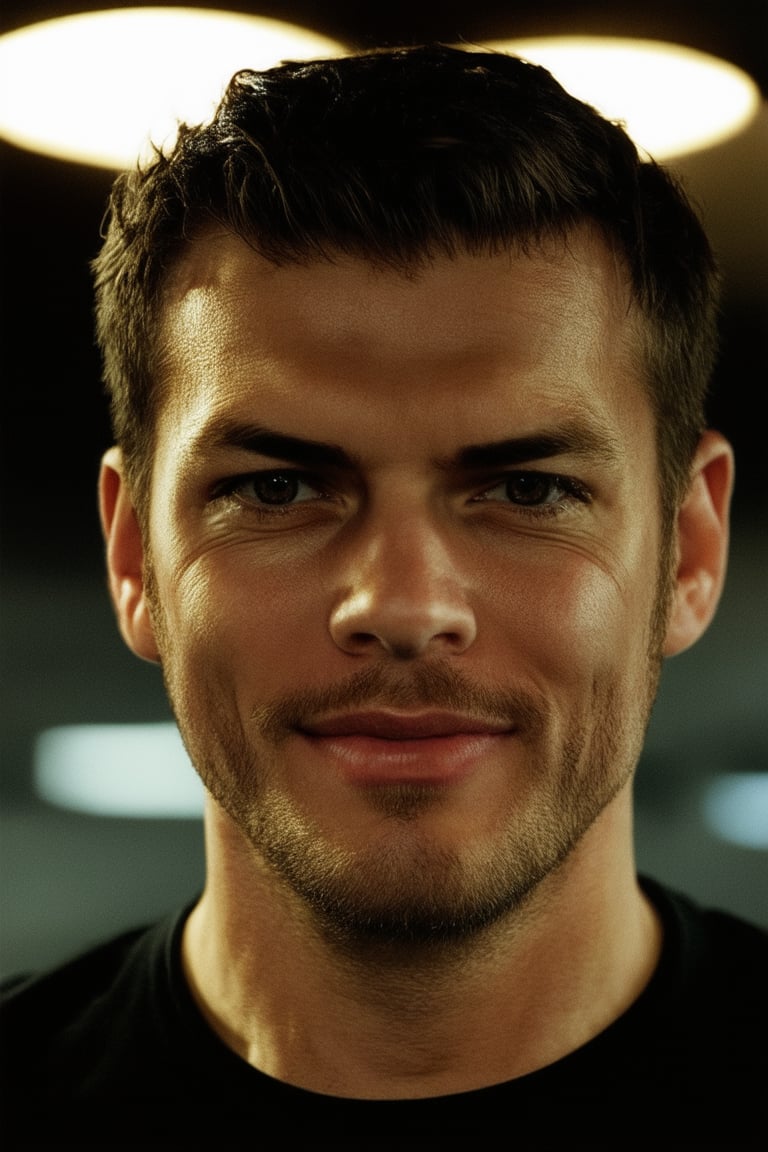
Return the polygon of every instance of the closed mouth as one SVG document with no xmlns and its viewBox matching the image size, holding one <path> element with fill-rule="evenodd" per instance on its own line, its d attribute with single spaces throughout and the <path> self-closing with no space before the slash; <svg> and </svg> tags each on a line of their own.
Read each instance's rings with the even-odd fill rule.
<svg viewBox="0 0 768 1152">
<path fill-rule="evenodd" d="M 446 738 L 458 736 L 510 734 L 514 727 L 509 721 L 493 721 L 468 715 L 447 712 L 401 713 L 373 710 L 328 717 L 302 725 L 301 730 L 307 736 L 321 738 L 341 738 L 353 736 L 360 736 L 388 741 L 404 741 Z"/>
</svg>

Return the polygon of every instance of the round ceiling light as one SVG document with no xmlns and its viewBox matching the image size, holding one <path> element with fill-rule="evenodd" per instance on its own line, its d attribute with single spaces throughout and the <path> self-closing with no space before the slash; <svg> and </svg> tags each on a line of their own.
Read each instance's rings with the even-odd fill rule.
<svg viewBox="0 0 768 1152">
<path fill-rule="evenodd" d="M 149 144 L 166 145 L 174 138 L 179 122 L 199 123 L 209 118 L 230 77 L 240 68 L 264 69 L 287 59 L 307 59 L 340 55 L 346 50 L 341 44 L 307 29 L 286 22 L 210 9 L 157 7 L 143 7 L 83 13 L 30 25 L 0 37 L 0 134 L 14 144 L 52 156 L 115 169 L 131 167 Z"/>
<path fill-rule="evenodd" d="M 716 144 L 741 130 L 755 114 L 761 101 L 758 87 L 746 73 L 727 61 L 687 47 L 659 41 L 605 37 L 565 36 L 489 42 L 477 47 L 513 53 L 548 69 L 571 94 L 591 105 L 611 120 L 621 122 L 638 147 L 657 161 Z"/>
</svg>

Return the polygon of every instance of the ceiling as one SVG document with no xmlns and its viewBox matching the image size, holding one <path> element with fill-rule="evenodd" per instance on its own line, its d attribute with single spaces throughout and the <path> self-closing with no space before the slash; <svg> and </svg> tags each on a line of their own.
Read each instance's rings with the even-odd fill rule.
<svg viewBox="0 0 768 1152">
<path fill-rule="evenodd" d="M 615 0 L 610 4 L 551 0 L 366 0 L 269 0 L 260 4 L 231 3 L 226 8 L 301 23 L 359 49 L 395 43 L 476 41 L 543 34 L 586 32 L 671 40 L 725 57 L 751 74 L 763 93 L 763 106 L 754 124 L 734 140 L 686 158 L 675 165 L 701 209 L 724 269 L 723 351 L 712 418 L 733 438 L 740 461 L 736 511 L 748 516 L 768 507 L 768 482 L 762 462 L 763 434 L 752 412 L 757 388 L 764 388 L 768 324 L 768 3 L 761 0 Z M 4 564 L 13 567 L 87 564 L 101 557 L 92 491 L 95 467 L 109 436 L 91 332 L 88 263 L 98 247 L 99 222 L 112 177 L 108 172 L 39 157 L 0 142 L 2 277 L 2 475 L 0 479 Z M 5 0 L 0 17 L 0 32 L 54 16 L 113 6 L 108 3 L 61 4 L 48 0 Z"/>
</svg>

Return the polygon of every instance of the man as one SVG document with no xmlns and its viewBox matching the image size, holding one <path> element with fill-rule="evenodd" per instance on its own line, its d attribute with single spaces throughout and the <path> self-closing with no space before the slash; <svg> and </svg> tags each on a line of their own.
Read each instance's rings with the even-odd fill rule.
<svg viewBox="0 0 768 1152">
<path fill-rule="evenodd" d="M 96 262 L 97 322 L 118 445 L 105 454 L 99 488 L 111 590 L 123 639 L 139 657 L 160 663 L 184 742 L 207 790 L 205 890 L 187 909 L 10 990 L 5 1015 L 9 1127 L 19 1139 L 166 1147 L 198 1139 L 278 1147 L 349 1140 L 356 1148 L 464 1134 L 537 1148 L 556 1138 L 631 1147 L 633 1139 L 756 1141 L 764 1130 L 759 1044 L 765 1024 L 766 934 L 636 877 L 632 845 L 632 783 L 663 659 L 693 644 L 711 621 L 724 580 L 732 458 L 727 441 L 704 425 L 704 401 L 714 355 L 717 276 L 708 244 L 683 194 L 657 165 L 641 162 L 624 132 L 566 94 L 546 72 L 510 57 L 433 46 L 238 74 L 211 125 L 182 129 L 174 151 L 116 182 L 104 248 Z"/>
</svg>

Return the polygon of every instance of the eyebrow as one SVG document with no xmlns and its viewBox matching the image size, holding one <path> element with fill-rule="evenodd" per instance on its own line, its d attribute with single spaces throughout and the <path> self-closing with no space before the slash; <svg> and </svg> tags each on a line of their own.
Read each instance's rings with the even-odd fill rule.
<svg viewBox="0 0 768 1152">
<path fill-rule="evenodd" d="M 356 465 L 355 459 L 338 445 L 289 435 L 261 426 L 225 419 L 209 424 L 200 438 L 207 448 L 218 449 L 234 448 L 311 468 L 353 469 Z"/>
<path fill-rule="evenodd" d="M 595 423 L 578 418 L 558 425 L 545 431 L 464 448 L 458 453 L 455 461 L 446 462 L 444 466 L 461 468 L 470 471 L 529 463 L 538 460 L 544 460 L 563 455 L 572 455 L 579 459 L 615 463 L 620 455 L 615 437 Z"/>
<path fill-rule="evenodd" d="M 576 418 L 541 432 L 468 446 L 459 450 L 455 457 L 437 460 L 441 470 L 477 471 L 549 459 L 562 455 L 572 455 L 576 458 L 615 462 L 620 454 L 615 439 L 594 422 Z M 233 448 L 312 469 L 332 469 L 348 471 L 359 468 L 359 460 L 336 444 L 287 434 L 259 425 L 223 418 L 212 422 L 201 435 L 199 443 L 212 450 Z"/>
</svg>

